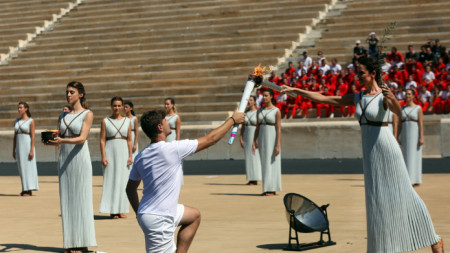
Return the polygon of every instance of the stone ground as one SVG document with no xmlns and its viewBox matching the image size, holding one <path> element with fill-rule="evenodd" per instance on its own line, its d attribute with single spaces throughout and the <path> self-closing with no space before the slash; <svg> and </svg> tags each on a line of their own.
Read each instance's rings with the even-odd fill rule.
<svg viewBox="0 0 450 253">
<path fill-rule="evenodd" d="M 299 193 L 311 199 L 318 205 L 330 203 L 328 210 L 332 240 L 336 241 L 338 245 L 308 251 L 320 253 L 324 252 L 343 253 L 365 252 L 366 242 L 366 231 L 363 174 L 284 174 L 282 179 L 283 189 L 277 196 L 267 197 L 260 196 L 261 186 L 246 186 L 245 175 L 235 175 L 215 174 L 211 172 L 206 175 L 186 175 L 180 198 L 181 203 L 198 208 L 202 214 L 202 223 L 189 252 L 213 252 L 217 253 L 228 252 L 244 253 L 251 252 L 281 252 L 288 242 L 288 225 L 282 200 L 284 195 L 291 192 Z M 32 197 L 19 197 L 20 187 L 20 180 L 18 176 L 0 176 L 0 252 L 62 252 L 62 230 L 59 205 L 58 182 L 57 176 L 39 176 L 40 190 Z M 144 238 L 132 212 L 127 219 L 112 220 L 105 214 L 97 213 L 101 195 L 102 176 L 94 176 L 93 183 L 96 234 L 98 246 L 96 250 L 109 253 L 122 252 L 144 252 Z M 423 174 L 423 185 L 416 189 L 428 207 L 437 232 L 450 243 L 450 173 Z M 320 233 L 300 234 L 300 242 L 312 242 L 318 240 Z M 428 247 L 415 252 L 432 252 Z"/>
</svg>

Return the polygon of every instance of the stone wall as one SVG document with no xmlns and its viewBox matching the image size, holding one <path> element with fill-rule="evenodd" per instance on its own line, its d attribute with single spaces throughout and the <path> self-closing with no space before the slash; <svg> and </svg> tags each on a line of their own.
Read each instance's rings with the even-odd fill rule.
<svg viewBox="0 0 450 253">
<path fill-rule="evenodd" d="M 360 128 L 356 120 L 334 120 L 282 121 L 282 159 L 305 159 L 358 158 L 362 157 Z M 450 117 L 425 116 L 424 124 L 425 136 L 425 143 L 423 150 L 423 157 L 450 157 Z M 216 145 L 189 158 L 191 160 L 199 160 L 244 159 L 243 151 L 237 137 L 233 145 L 228 144 L 229 133 L 223 138 Z M 202 136 L 218 126 L 222 122 L 214 122 L 209 125 L 182 125 L 182 138 L 194 139 Z M 37 161 L 56 161 L 58 153 L 57 147 L 43 145 L 39 142 L 41 130 L 37 130 L 36 153 Z M 12 162 L 13 131 L 0 131 L 0 139 L 4 147 L 0 151 L 0 162 Z M 91 156 L 93 161 L 100 161 L 99 128 L 93 128 L 88 139 Z M 149 144 L 149 140 L 141 130 L 139 144 L 140 150 Z"/>
</svg>

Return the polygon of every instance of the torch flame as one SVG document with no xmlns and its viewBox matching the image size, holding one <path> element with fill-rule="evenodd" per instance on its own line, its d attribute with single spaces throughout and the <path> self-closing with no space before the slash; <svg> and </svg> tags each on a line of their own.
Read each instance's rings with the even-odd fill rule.
<svg viewBox="0 0 450 253">
<path fill-rule="evenodd" d="M 253 75 L 256 76 L 262 77 L 264 72 L 270 71 L 269 70 L 269 68 L 265 67 L 261 67 L 261 64 L 260 64 L 255 68 L 254 69 Z"/>
</svg>

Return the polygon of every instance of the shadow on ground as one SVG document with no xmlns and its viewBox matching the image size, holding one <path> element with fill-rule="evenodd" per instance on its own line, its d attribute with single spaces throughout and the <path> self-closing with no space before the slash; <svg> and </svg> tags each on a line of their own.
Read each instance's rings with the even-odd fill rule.
<svg viewBox="0 0 450 253">
<path fill-rule="evenodd" d="M 9 252 L 21 250 L 30 250 L 40 252 L 63 252 L 64 250 L 65 249 L 53 247 L 43 247 L 34 245 L 26 244 L 0 244 L 0 252 Z"/>
<path fill-rule="evenodd" d="M 218 195 L 233 196 L 261 196 L 261 194 L 247 194 L 241 193 L 243 194 L 239 193 L 211 193 L 211 195 Z"/>
<path fill-rule="evenodd" d="M 286 243 L 277 243 L 273 244 L 269 244 L 257 245 L 256 247 L 258 248 L 270 250 L 282 250 L 288 248 L 288 244 Z"/>
</svg>

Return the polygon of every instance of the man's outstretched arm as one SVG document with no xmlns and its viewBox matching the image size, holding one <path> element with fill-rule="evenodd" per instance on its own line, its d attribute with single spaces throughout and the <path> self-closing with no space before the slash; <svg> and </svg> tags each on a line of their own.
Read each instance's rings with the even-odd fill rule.
<svg viewBox="0 0 450 253">
<path fill-rule="evenodd" d="M 213 145 L 223 137 L 234 124 L 240 124 L 244 121 L 245 113 L 237 112 L 238 111 L 234 112 L 233 116 L 227 119 L 222 125 L 208 133 L 208 134 L 198 139 L 198 144 L 197 148 L 196 153 Z"/>
</svg>

